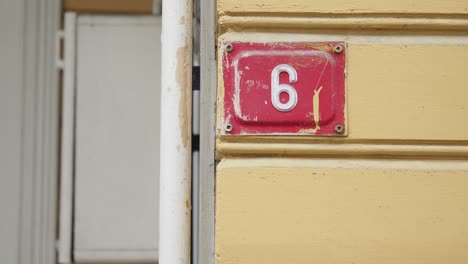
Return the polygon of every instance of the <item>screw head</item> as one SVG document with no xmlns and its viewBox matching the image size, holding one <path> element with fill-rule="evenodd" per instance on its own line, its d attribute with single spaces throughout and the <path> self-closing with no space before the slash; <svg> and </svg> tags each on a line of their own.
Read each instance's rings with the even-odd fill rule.
<svg viewBox="0 0 468 264">
<path fill-rule="evenodd" d="M 233 49 L 233 45 L 230 43 L 226 45 L 226 50 L 227 52 L 231 52 Z"/>
<path fill-rule="evenodd" d="M 336 125 L 334 129 L 335 131 L 335 132 L 340 134 L 344 132 L 344 126 L 342 125 Z"/>
<path fill-rule="evenodd" d="M 229 123 L 225 125 L 225 131 L 227 132 L 231 132 L 233 128 L 232 124 Z"/>
<path fill-rule="evenodd" d="M 334 52 L 337 53 L 341 53 L 343 50 L 343 46 L 341 45 L 336 45 L 333 49 Z"/>
</svg>

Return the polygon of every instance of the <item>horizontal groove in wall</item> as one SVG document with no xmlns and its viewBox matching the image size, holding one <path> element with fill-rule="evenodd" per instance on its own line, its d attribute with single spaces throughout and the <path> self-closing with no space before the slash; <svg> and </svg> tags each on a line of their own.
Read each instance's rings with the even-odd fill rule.
<svg viewBox="0 0 468 264">
<path fill-rule="evenodd" d="M 333 157 L 396 157 L 394 158 L 402 157 L 406 158 L 411 157 L 450 158 L 455 159 L 464 159 L 468 158 L 468 146 L 458 145 L 425 145 L 383 144 L 347 143 L 298 143 L 294 144 L 288 143 L 238 143 L 218 141 L 216 149 L 219 159 L 223 156 L 242 156 L 246 155 L 253 156 L 310 156 Z"/>
<path fill-rule="evenodd" d="M 462 146 L 468 147 L 468 141 L 464 140 L 414 140 L 404 139 L 406 140 L 398 139 L 354 139 L 346 137 L 320 136 L 308 136 L 286 135 L 271 136 L 265 135 L 244 135 L 236 136 L 233 135 L 229 136 L 218 136 L 218 142 L 235 143 L 279 143 L 296 144 L 300 143 L 309 144 L 319 144 L 323 143 L 332 144 L 355 144 L 394 145 L 419 145 Z"/>
<path fill-rule="evenodd" d="M 231 28 L 240 29 L 250 29 L 254 28 L 271 29 L 293 29 L 297 30 L 304 29 L 335 29 L 358 30 L 419 30 L 442 31 L 468 31 L 468 19 L 458 18 L 414 18 L 378 17 L 288 17 L 266 16 L 228 16 L 224 15 L 219 18 L 219 24 L 222 29 L 226 30 Z"/>
<path fill-rule="evenodd" d="M 398 19 L 405 18 L 440 19 L 468 19 L 468 14 L 462 13 L 405 13 L 383 12 L 362 12 L 344 13 L 322 12 L 260 12 L 250 11 L 242 12 L 222 11 L 218 13 L 219 17 L 227 16 L 234 17 L 267 17 L 310 18 L 377 18 Z"/>
</svg>

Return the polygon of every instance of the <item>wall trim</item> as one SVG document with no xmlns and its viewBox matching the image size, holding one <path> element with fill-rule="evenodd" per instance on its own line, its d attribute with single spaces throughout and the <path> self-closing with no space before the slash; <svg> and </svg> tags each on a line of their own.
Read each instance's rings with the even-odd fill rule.
<svg viewBox="0 0 468 264">
<path fill-rule="evenodd" d="M 199 187 L 198 198 L 199 202 L 198 241 L 198 250 L 197 259 L 193 263 L 208 264 L 214 264 L 215 230 L 215 145 L 216 88 L 217 88 L 216 77 L 217 68 L 216 63 L 216 42 L 215 38 L 216 34 L 216 0 L 200 0 L 200 107 L 200 146 Z"/>
</svg>

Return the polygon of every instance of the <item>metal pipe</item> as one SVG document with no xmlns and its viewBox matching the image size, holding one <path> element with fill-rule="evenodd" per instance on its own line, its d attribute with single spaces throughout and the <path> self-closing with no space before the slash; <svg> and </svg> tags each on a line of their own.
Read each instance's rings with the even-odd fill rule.
<svg viewBox="0 0 468 264">
<path fill-rule="evenodd" d="M 163 0 L 162 17 L 161 95 L 160 174 L 160 215 L 159 264 L 190 264 L 190 256 L 191 182 L 191 81 L 192 55 L 192 0 Z"/>
</svg>

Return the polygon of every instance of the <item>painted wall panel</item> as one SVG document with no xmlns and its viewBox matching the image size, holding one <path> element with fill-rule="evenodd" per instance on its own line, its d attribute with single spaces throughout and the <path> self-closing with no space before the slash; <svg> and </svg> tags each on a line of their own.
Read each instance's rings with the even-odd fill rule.
<svg viewBox="0 0 468 264">
<path fill-rule="evenodd" d="M 255 159 L 226 158 L 217 166 L 216 189 L 216 262 L 225 264 L 232 263 L 381 263 L 386 264 L 395 263 L 465 263 L 468 259 L 468 163 L 464 161 L 441 161 L 419 160 L 408 161 L 386 160 L 348 160 L 273 158 Z"/>
<path fill-rule="evenodd" d="M 348 76 L 347 80 L 348 96 L 348 113 L 350 133 L 350 138 L 359 139 L 411 139 L 434 140 L 468 140 L 468 122 L 460 122 L 460 118 L 468 115 L 468 91 L 466 87 L 468 80 L 468 64 L 464 63 L 468 58 L 468 45 L 431 45 L 405 44 L 396 45 L 374 44 L 350 44 L 348 51 Z"/>
<path fill-rule="evenodd" d="M 392 1 L 380 0 L 376 1 L 370 0 L 332 0 L 328 1 L 310 0 L 294 0 L 290 1 L 272 0 L 239 0 L 235 1 L 227 0 L 218 0 L 218 12 L 224 14 L 269 13 L 303 14 L 306 13 L 343 13 L 347 14 L 380 13 L 427 14 L 468 14 L 468 3 L 466 0 L 397 0 Z"/>
</svg>

